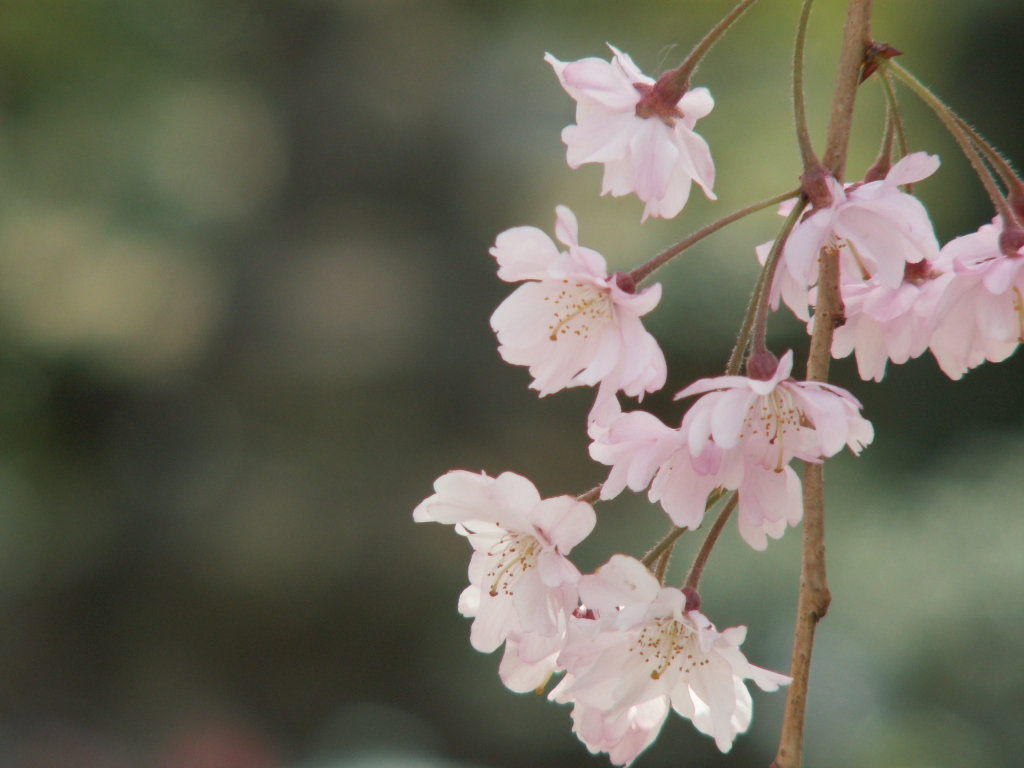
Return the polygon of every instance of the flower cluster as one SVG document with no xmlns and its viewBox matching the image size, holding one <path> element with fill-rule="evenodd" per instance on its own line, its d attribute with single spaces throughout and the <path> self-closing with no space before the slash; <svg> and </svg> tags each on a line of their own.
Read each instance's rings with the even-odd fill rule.
<svg viewBox="0 0 1024 768">
<path fill-rule="evenodd" d="M 708 392 L 688 410 L 679 429 L 670 429 L 649 413 L 633 412 L 619 415 L 606 430 L 592 430 L 591 457 L 613 468 L 600 493 L 603 499 L 613 498 L 626 487 L 639 492 L 650 486 L 649 499 L 660 503 L 675 525 L 693 530 L 702 524 L 707 496 L 717 488 L 739 491 L 739 531 L 753 549 L 766 549 L 766 536 L 781 537 L 787 525 L 799 524 L 803 514 L 800 481 L 789 462 L 794 458 L 816 463 L 835 454 L 846 444 L 856 454 L 873 439 L 873 426 L 859 415 L 860 403 L 844 389 L 815 382 L 796 382 L 789 378 L 792 368 L 792 352 L 787 352 L 768 381 L 739 376 L 727 376 L 697 381 L 677 394 L 677 399 Z"/>
<path fill-rule="evenodd" d="M 900 365 L 930 349 L 943 372 L 955 380 L 984 361 L 999 362 L 1010 356 L 1024 337 L 1024 306 L 1021 299 L 1024 277 L 1020 273 L 1024 247 L 1007 254 L 999 241 L 1004 228 L 999 216 L 976 232 L 954 239 L 940 249 L 927 213 L 920 201 L 900 188 L 925 179 L 939 168 L 938 158 L 919 151 L 902 158 L 882 180 L 842 186 L 829 177 L 832 205 L 804 216 L 791 235 L 782 253 L 786 268 L 775 275 L 771 298 L 774 309 L 782 299 L 813 333 L 814 324 L 807 307 L 816 303 L 817 254 L 828 249 L 840 254 L 841 286 L 846 322 L 834 332 L 832 355 L 842 359 L 854 351 L 861 379 L 881 381 L 889 361 Z M 771 242 L 756 248 L 759 261 L 764 264 Z M 789 215 L 793 202 L 780 205 L 779 215 Z"/>
<path fill-rule="evenodd" d="M 572 707 L 573 730 L 590 751 L 607 753 L 614 764 L 627 765 L 652 743 L 672 709 L 726 751 L 751 724 L 752 702 L 745 680 L 771 692 L 792 678 L 750 664 L 740 650 L 746 627 L 718 631 L 702 612 L 698 586 L 705 562 L 734 508 L 741 538 L 757 551 L 803 520 L 807 492 L 808 538 L 822 514 L 821 483 L 803 486 L 792 460 L 811 467 L 847 448 L 856 456 L 873 440 L 874 430 L 852 393 L 820 380 L 795 381 L 792 350 L 778 359 L 764 346 L 768 313 L 784 301 L 817 340 L 808 378 L 823 378 L 828 358 L 855 354 L 861 378 L 881 381 L 889 361 L 900 365 L 930 349 L 944 372 L 954 379 L 983 362 L 1006 359 L 1024 338 L 1024 231 L 1004 200 L 995 221 L 940 248 L 927 211 L 911 190 L 938 170 L 939 158 L 924 152 L 907 153 L 892 165 L 896 118 L 890 116 L 881 156 L 861 183 L 844 184 L 817 161 L 804 129 L 799 136 L 806 166 L 799 198 L 782 203 L 778 212 L 787 219 L 777 240 L 754 249 L 764 268 L 725 375 L 692 382 L 675 399 L 696 398 L 675 429 L 641 409 L 623 413 L 619 392 L 639 400 L 665 386 L 668 366 L 658 343 L 640 321 L 661 302 L 662 285 L 639 286 L 658 268 L 705 234 L 787 197 L 782 195 L 725 218 L 629 273 L 609 273 L 603 255 L 580 244 L 577 217 L 565 206 L 556 207 L 555 239 L 529 225 L 506 230 L 491 249 L 501 281 L 520 284 L 490 317 L 503 360 L 528 368 L 540 397 L 577 385 L 599 387 L 587 420 L 591 458 L 611 469 L 602 487 L 583 495 L 543 499 L 530 481 L 509 471 L 494 478 L 457 469 L 443 476 L 413 514 L 415 521 L 450 524 L 473 545 L 468 585 L 458 601 L 459 612 L 472 619 L 472 647 L 488 653 L 505 644 L 498 675 L 513 692 L 544 691 L 552 675 L 562 675 L 547 697 Z M 708 145 L 693 129 L 715 104 L 706 88 L 689 88 L 696 59 L 655 79 L 645 76 L 627 55 L 614 48 L 611 61 L 593 58 L 568 63 L 546 56 L 563 88 L 576 102 L 576 123 L 562 130 L 570 168 L 593 162 L 604 164 L 603 194 L 636 194 L 645 204 L 643 217 L 675 217 L 685 205 L 694 181 L 713 199 L 714 166 Z M 592 502 L 614 498 L 628 488 L 660 504 L 674 528 L 642 561 L 617 553 L 592 574 L 581 574 L 568 555 L 596 526 Z M 708 511 L 730 493 L 682 589 L 663 584 L 677 536 L 700 528 Z M 794 651 L 794 678 L 805 681 L 810 645 L 802 657 Z M 875 45 L 875 59 L 898 55 L 892 47 Z M 870 59 L 863 75 L 889 64 Z M 801 707 L 805 688 L 789 698 Z"/>
</svg>

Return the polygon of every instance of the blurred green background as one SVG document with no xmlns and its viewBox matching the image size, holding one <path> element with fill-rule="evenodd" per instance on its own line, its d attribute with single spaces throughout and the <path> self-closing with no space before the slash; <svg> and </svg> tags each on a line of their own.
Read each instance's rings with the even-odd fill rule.
<svg viewBox="0 0 1024 768">
<path fill-rule="evenodd" d="M 698 127 L 716 156 L 718 203 L 696 194 L 677 220 L 640 222 L 639 200 L 598 198 L 601 168 L 567 169 L 559 133 L 574 111 L 542 57 L 608 56 L 605 40 L 627 50 L 648 74 L 674 66 L 732 2 L 403 0 L 1 0 L 0 34 L 0 767 L 306 768 L 608 765 L 575 740 L 566 709 L 502 689 L 495 657 L 474 653 L 457 607 L 470 549 L 445 527 L 412 525 L 411 510 L 448 468 L 525 473 L 548 495 L 583 492 L 604 477 L 588 458 L 584 422 L 593 391 L 569 391 L 538 401 L 525 370 L 501 363 L 487 318 L 508 291 L 486 251 L 500 230 L 525 223 L 551 231 L 556 203 L 577 211 L 583 243 L 604 252 L 613 268 L 629 268 L 713 218 L 797 184 L 787 75 L 798 0 L 762 0 L 712 53 L 693 82 L 711 88 L 718 106 Z M 1008 768 L 1024 764 L 1024 398 L 1021 355 L 950 383 L 927 354 L 872 385 L 859 382 L 852 359 L 835 364 L 835 379 L 861 397 L 878 436 L 864 456 L 829 463 L 828 544 L 833 607 L 820 629 L 811 684 L 806 764 L 842 768 Z M 877 0 L 874 32 L 1009 155 L 1024 163 L 1024 4 L 1018 0 Z M 666 297 L 647 323 L 669 356 L 670 382 L 648 407 L 678 423 L 671 392 L 722 368 L 756 273 L 753 246 L 770 238 L 779 220 L 767 211 L 713 237 L 660 273 Z M 758 665 L 787 669 L 797 586 L 799 532 L 755 554 L 729 528 L 703 579 L 704 609 L 718 625 L 749 624 L 748 655 Z M 940 153 L 944 166 L 919 188 L 942 241 L 972 230 L 993 215 L 980 187 L 934 118 L 904 93 L 911 147 Z M 727 757 L 676 716 L 639 765 L 766 766 L 774 753 L 784 696 L 755 693 L 755 725 Z M 600 525 L 575 558 L 590 569 L 616 551 L 640 555 L 668 526 L 660 509 L 630 495 L 598 507 Z M 820 0 L 812 18 L 807 71 L 812 134 L 822 144 L 846 3 Z M 876 152 L 884 106 L 877 82 L 862 87 L 848 174 L 857 179 Z M 774 350 L 807 350 L 803 328 L 781 312 L 770 326 Z M 670 578 L 679 579 L 701 536 L 684 537 Z"/>
</svg>

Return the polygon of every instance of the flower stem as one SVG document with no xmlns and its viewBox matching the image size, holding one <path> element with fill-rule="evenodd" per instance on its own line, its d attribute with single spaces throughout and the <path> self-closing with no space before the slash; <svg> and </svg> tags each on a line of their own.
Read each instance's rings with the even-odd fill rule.
<svg viewBox="0 0 1024 768">
<path fill-rule="evenodd" d="M 673 547 L 678 539 L 689 528 L 683 527 L 673 526 L 667 534 L 640 560 L 646 567 L 650 568 L 658 562 L 659 566 L 661 559 L 670 556 Z M 706 500 L 705 513 L 723 498 L 727 492 L 720 488 L 710 494 Z M 665 565 L 667 569 L 667 560 Z"/>
<path fill-rule="evenodd" d="M 803 739 L 811 658 L 816 625 L 827 611 L 831 598 L 827 585 L 824 540 L 824 488 L 823 465 L 807 463 L 804 474 L 804 513 L 800 586 L 790 674 L 793 680 L 788 689 L 779 749 L 771 768 L 801 768 Z M 840 182 L 845 171 L 854 107 L 861 69 L 867 50 L 872 43 L 870 28 L 872 0 L 849 0 L 848 9 L 823 163 Z M 814 381 L 827 381 L 834 329 L 843 319 L 843 306 L 839 288 L 839 258 L 836 249 L 823 251 L 819 269 L 818 296 L 808 362 L 807 379 Z"/>
<path fill-rule="evenodd" d="M 712 551 L 724 527 L 738 503 L 738 492 L 733 492 L 729 499 L 726 503 L 704 541 L 684 582 L 684 588 L 689 588 L 697 590 L 704 569 Z"/>
<path fill-rule="evenodd" d="M 809 132 L 806 114 L 804 86 L 804 51 L 809 19 L 814 0 L 803 0 L 797 29 L 793 59 L 793 90 L 794 112 L 798 142 L 805 172 L 809 172 L 820 167 L 820 162 L 814 151 Z"/>
<path fill-rule="evenodd" d="M 1011 196 L 1016 192 L 1018 196 L 1024 195 L 1024 185 L 1007 160 L 964 120 L 950 109 L 949 112 L 956 121 L 958 125 L 968 136 L 971 141 L 981 152 L 984 156 L 986 161 L 993 167 L 1006 187 Z"/>
<path fill-rule="evenodd" d="M 888 106 L 895 120 L 897 145 L 902 158 L 909 154 L 908 143 L 904 124 L 890 73 L 888 71 L 882 70 L 880 80 L 883 86 Z"/>
<path fill-rule="evenodd" d="M 752 352 L 765 351 L 765 338 L 772 287 L 779 260 L 789 236 L 799 219 L 808 202 L 802 195 L 785 221 L 770 250 L 756 288 L 756 295 L 752 297 L 752 303 L 756 298 L 756 308 L 751 346 Z"/>
<path fill-rule="evenodd" d="M 684 91 L 689 89 L 689 80 L 705 56 L 725 33 L 757 0 L 742 0 L 694 47 L 681 65 L 674 71 L 672 79 Z"/>
<path fill-rule="evenodd" d="M 578 496 L 577 495 L 576 500 L 582 502 L 592 504 L 600 500 L 600 494 L 603 487 L 603 483 Z"/>
<path fill-rule="evenodd" d="M 643 557 L 641 561 L 646 567 L 651 568 L 656 562 L 660 560 L 666 551 L 671 549 L 680 536 L 688 529 L 684 527 L 673 526 L 667 534 Z"/>
<path fill-rule="evenodd" d="M 748 206 L 710 224 L 688 236 L 652 258 L 632 271 L 630 275 L 636 285 L 649 277 L 658 269 L 686 250 L 710 235 L 729 225 L 751 214 L 787 200 L 798 195 L 800 190 L 792 190 Z"/>
<path fill-rule="evenodd" d="M 957 142 L 981 181 L 996 210 L 1003 219 L 1005 226 L 1019 225 L 1015 214 L 1000 191 L 989 171 L 948 107 L 914 76 L 891 60 L 883 63 L 883 66 L 889 69 L 933 110 Z"/>
<path fill-rule="evenodd" d="M 891 169 L 896 129 L 896 121 L 891 103 L 887 99 L 885 114 L 883 136 L 878 156 L 876 160 L 865 173 L 864 182 L 868 183 L 884 179 Z"/>
</svg>

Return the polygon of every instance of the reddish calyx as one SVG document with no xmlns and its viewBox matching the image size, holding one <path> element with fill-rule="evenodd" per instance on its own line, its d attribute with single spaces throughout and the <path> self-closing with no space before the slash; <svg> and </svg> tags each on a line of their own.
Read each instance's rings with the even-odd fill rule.
<svg viewBox="0 0 1024 768">
<path fill-rule="evenodd" d="M 686 599 L 684 610 L 687 613 L 694 610 L 700 610 L 701 604 L 701 599 L 696 589 L 688 586 L 681 589 Z"/>
<path fill-rule="evenodd" d="M 679 85 L 676 80 L 677 71 L 673 70 L 663 74 L 653 85 L 644 83 L 633 83 L 634 87 L 642 96 L 636 107 L 636 116 L 643 118 L 657 117 L 670 123 L 675 119 L 683 117 L 683 113 L 678 107 L 678 103 L 688 89 Z"/>
<path fill-rule="evenodd" d="M 831 175 L 827 169 L 819 163 L 816 167 L 806 171 L 801 176 L 801 191 L 815 210 L 830 207 L 833 199 L 827 180 Z"/>
<path fill-rule="evenodd" d="M 630 274 L 625 272 L 614 272 L 611 276 L 616 286 L 625 293 L 632 295 L 636 293 L 636 283 Z"/>
<path fill-rule="evenodd" d="M 778 367 L 778 360 L 775 355 L 766 349 L 761 349 L 752 353 L 746 362 L 746 374 L 748 378 L 764 381 L 770 380 L 775 374 Z"/>
<path fill-rule="evenodd" d="M 1020 251 L 1024 246 L 1024 228 L 1014 223 L 1005 227 L 999 238 L 999 244 L 1001 252 L 1005 255 L 1011 257 L 1017 257 L 1021 255 Z"/>
<path fill-rule="evenodd" d="M 919 286 L 931 279 L 939 277 L 941 273 L 933 269 L 932 265 L 927 259 L 923 259 L 919 262 L 915 263 L 906 263 L 904 271 L 904 281 Z"/>
</svg>

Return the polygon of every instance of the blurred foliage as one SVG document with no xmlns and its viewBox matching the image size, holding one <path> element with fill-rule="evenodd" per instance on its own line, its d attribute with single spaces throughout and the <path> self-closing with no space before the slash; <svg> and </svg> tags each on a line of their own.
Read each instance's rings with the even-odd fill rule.
<svg viewBox="0 0 1024 768">
<path fill-rule="evenodd" d="M 542 57 L 606 56 L 605 40 L 629 51 L 647 73 L 671 67 L 730 6 L 730 1 L 286 0 L 6 0 L 0 4 L 0 663 L 0 766 L 281 766 L 605 765 L 575 741 L 566 712 L 534 696 L 512 696 L 497 681 L 497 658 L 474 653 L 456 606 L 468 558 L 466 543 L 439 526 L 412 526 L 410 512 L 437 476 L 454 467 L 530 475 L 546 495 L 586 490 L 603 477 L 587 456 L 584 420 L 592 392 L 570 391 L 537 401 L 525 371 L 501 364 L 486 320 L 509 288 L 496 281 L 487 249 L 499 230 L 524 223 L 550 230 L 558 202 L 579 213 L 582 241 L 606 254 L 613 268 L 628 267 L 725 212 L 794 186 L 798 170 L 787 79 L 797 0 L 765 0 L 751 10 L 701 67 L 695 83 L 711 87 L 718 105 L 699 126 L 716 156 L 718 203 L 695 196 L 677 220 L 640 222 L 638 200 L 598 198 L 600 168 L 567 169 L 558 133 L 574 112 Z M 816 648 L 808 733 L 808 764 L 892 768 L 1014 767 L 1024 760 L 1021 630 L 1024 619 L 1024 528 L 1019 520 L 1024 409 L 1020 356 L 948 382 L 928 356 L 890 371 L 880 386 L 859 382 L 851 359 L 835 363 L 835 378 L 863 400 L 878 437 L 862 459 L 829 463 L 829 555 L 834 602 Z M 1009 0 L 907 0 L 877 4 L 874 33 L 1011 156 L 1023 162 L 1024 5 Z M 648 403 L 661 418 L 680 418 L 670 393 L 721 368 L 756 274 L 753 246 L 772 237 L 776 220 L 766 212 L 713 237 L 659 274 L 667 294 L 649 324 L 669 355 L 670 385 Z M 704 605 L 718 625 L 749 624 L 748 654 L 758 665 L 787 668 L 797 584 L 798 534 L 753 554 L 730 529 L 706 573 Z M 944 167 L 919 189 L 943 242 L 991 217 L 983 191 L 929 112 L 903 95 L 912 148 L 940 153 Z M 755 694 L 755 725 L 727 757 L 676 717 L 641 765 L 766 765 L 774 751 L 783 697 Z M 600 505 L 598 533 L 577 550 L 581 567 L 593 568 L 614 551 L 642 553 L 667 525 L 663 513 L 635 495 Z M 820 0 L 812 19 L 807 75 L 812 137 L 823 140 L 845 3 Z M 863 85 L 849 170 L 855 177 L 874 159 L 884 106 L 876 83 Z M 772 345 L 805 354 L 804 329 L 782 313 L 772 321 Z M 678 578 L 697 544 L 684 536 L 671 578 Z"/>
</svg>

